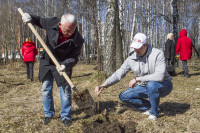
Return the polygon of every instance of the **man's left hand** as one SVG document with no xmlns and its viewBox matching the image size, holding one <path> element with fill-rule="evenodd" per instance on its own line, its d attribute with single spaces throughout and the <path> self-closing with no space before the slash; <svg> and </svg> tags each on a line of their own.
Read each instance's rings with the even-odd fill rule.
<svg viewBox="0 0 200 133">
<path fill-rule="evenodd" d="M 132 79 L 129 83 L 129 88 L 133 88 L 133 87 L 137 82 L 135 77 L 134 79 Z"/>
</svg>

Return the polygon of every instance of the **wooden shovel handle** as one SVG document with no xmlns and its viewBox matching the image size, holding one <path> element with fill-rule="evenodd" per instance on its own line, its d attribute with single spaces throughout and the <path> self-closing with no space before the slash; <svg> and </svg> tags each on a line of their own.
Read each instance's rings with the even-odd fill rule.
<svg viewBox="0 0 200 133">
<path fill-rule="evenodd" d="M 30 28 L 35 35 L 36 37 L 43 47 L 52 60 L 56 66 L 57 67 L 59 67 L 60 69 L 61 66 L 54 56 L 49 49 L 40 36 L 36 30 L 31 23 L 27 23 Z M 74 91 L 78 91 L 70 79 L 65 72 L 62 72 L 62 74 L 71 87 Z M 18 8 L 19 13 L 22 15 L 24 14 L 24 13 L 21 8 Z"/>
</svg>

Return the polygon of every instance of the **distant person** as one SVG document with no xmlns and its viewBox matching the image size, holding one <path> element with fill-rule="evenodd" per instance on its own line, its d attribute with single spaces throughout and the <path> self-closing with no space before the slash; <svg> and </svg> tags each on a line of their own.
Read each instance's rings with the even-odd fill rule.
<svg viewBox="0 0 200 133">
<path fill-rule="evenodd" d="M 71 78 L 72 72 L 72 68 L 77 64 L 78 60 L 78 56 L 80 55 L 84 40 L 83 39 L 77 28 L 77 20 L 74 15 L 66 13 L 62 15 L 61 19 L 56 17 L 45 18 L 39 17 L 41 16 L 30 15 L 26 12 L 22 17 L 23 22 L 28 23 L 26 22 L 31 22 L 32 24 L 37 26 L 45 30 L 46 30 L 46 44 L 57 60 L 61 64 L 61 68 L 57 68 L 45 50 L 41 54 L 39 72 L 39 81 L 42 82 L 42 91 L 43 109 L 45 117 L 44 120 L 44 124 L 47 125 L 52 119 L 55 114 L 54 104 L 53 97 L 53 90 L 52 92 L 54 80 L 55 79 L 57 86 L 60 87 L 61 112 L 61 119 L 65 127 L 69 127 L 72 123 L 71 110 L 71 88 L 64 77 L 61 75 L 65 71 L 69 78 Z"/>
<path fill-rule="evenodd" d="M 167 41 L 165 43 L 165 49 L 164 53 L 166 60 L 167 66 L 167 70 L 170 75 L 174 76 L 176 75 L 175 68 L 175 54 L 176 46 L 173 40 L 174 40 L 174 38 L 173 33 L 168 33 L 167 37 Z"/>
<path fill-rule="evenodd" d="M 28 80 L 33 81 L 33 73 L 34 75 L 33 68 L 34 64 L 36 55 L 38 54 L 38 52 L 35 45 L 35 42 L 32 42 L 31 38 L 26 38 L 24 43 L 22 45 L 22 51 L 23 61 L 26 65 L 26 69 L 27 77 Z"/>
<path fill-rule="evenodd" d="M 95 92 L 98 96 L 106 88 L 118 82 L 131 70 L 134 72 L 135 78 L 130 81 L 128 89 L 120 93 L 119 97 L 121 101 L 126 103 L 139 110 L 144 111 L 143 115 L 144 114 L 149 115 L 148 119 L 152 120 L 156 120 L 159 116 L 159 107 L 160 97 L 168 96 L 172 90 L 172 84 L 171 80 L 172 80 L 171 76 L 167 73 L 166 68 L 164 53 L 160 50 L 155 48 L 152 48 L 150 44 L 148 44 L 148 39 L 146 35 L 142 33 L 137 33 L 134 37 L 131 45 L 130 46 L 131 51 L 128 58 L 124 62 L 119 69 L 110 76 L 102 85 L 95 88 Z M 149 100 L 145 99 L 148 98 Z"/>
<path fill-rule="evenodd" d="M 188 71 L 187 60 L 190 60 L 192 55 L 192 42 L 190 38 L 188 37 L 187 36 L 187 31 L 186 29 L 182 29 L 179 34 L 179 37 L 177 41 L 176 48 L 176 54 L 177 56 L 180 52 L 180 60 L 182 61 L 184 72 L 183 77 L 187 78 L 191 77 L 190 76 Z"/>
</svg>

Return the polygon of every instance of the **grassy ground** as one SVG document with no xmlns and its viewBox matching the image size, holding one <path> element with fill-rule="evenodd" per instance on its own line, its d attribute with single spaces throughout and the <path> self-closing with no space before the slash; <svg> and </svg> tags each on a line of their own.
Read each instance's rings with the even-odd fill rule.
<svg viewBox="0 0 200 133">
<path fill-rule="evenodd" d="M 94 89 L 98 84 L 97 79 L 97 71 L 93 70 L 96 65 L 86 65 L 80 62 L 80 63 L 74 67 L 72 80 L 79 90 L 88 89 L 95 100 L 100 102 L 100 113 L 92 117 L 88 117 L 77 107 L 73 101 L 72 113 L 73 125 L 68 128 L 64 126 L 60 119 L 60 102 L 59 89 L 54 83 L 54 101 L 56 114 L 52 121 L 47 125 L 42 124 L 44 116 L 42 110 L 41 87 L 41 83 L 39 83 L 37 78 L 38 70 L 38 63 L 36 63 L 34 67 L 35 73 L 34 83 L 26 80 L 25 64 L 21 63 L 15 63 L 4 66 L 0 66 L 0 132 L 10 132 L 14 133 L 23 132 L 48 132 L 53 133 L 58 132 L 81 133 L 85 131 L 83 125 L 88 123 L 89 124 L 100 118 L 109 118 L 110 123 L 117 121 L 122 124 L 131 121 L 136 123 L 136 132 L 161 132 L 166 133 L 181 132 L 192 133 L 190 132 L 199 133 L 200 131 L 200 90 L 196 90 L 196 88 L 200 88 L 200 60 L 194 59 L 188 62 L 189 70 L 192 78 L 183 78 L 181 74 L 182 69 L 178 68 L 176 69 L 179 76 L 173 77 L 173 83 L 174 87 L 172 93 L 166 97 L 161 99 L 160 104 L 161 112 L 161 116 L 156 122 L 150 121 L 145 118 L 148 117 L 141 114 L 141 113 L 130 108 L 126 108 L 120 112 L 118 111 L 120 102 L 118 98 L 119 93 L 127 88 L 130 79 L 134 78 L 133 74 L 130 71 L 125 78 L 118 83 L 105 90 L 100 97 L 95 96 Z M 103 129 L 102 132 L 106 132 Z"/>
</svg>

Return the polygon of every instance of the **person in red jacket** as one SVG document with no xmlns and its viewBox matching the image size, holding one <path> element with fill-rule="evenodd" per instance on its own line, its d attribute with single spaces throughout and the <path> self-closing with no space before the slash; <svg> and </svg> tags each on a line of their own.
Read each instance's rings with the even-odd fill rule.
<svg viewBox="0 0 200 133">
<path fill-rule="evenodd" d="M 38 51 L 37 50 L 34 42 L 32 42 L 31 38 L 26 38 L 25 42 L 21 45 L 23 45 L 22 47 L 22 51 L 23 61 L 26 65 L 27 79 L 33 81 L 33 67 L 35 60 L 35 58 L 38 53 Z"/>
<path fill-rule="evenodd" d="M 191 77 L 190 76 L 188 72 L 187 60 L 190 60 L 191 59 L 192 51 L 192 42 L 190 38 L 188 37 L 187 36 L 187 31 L 186 29 L 182 29 L 179 34 L 179 39 L 177 40 L 176 49 L 176 55 L 180 53 L 180 60 L 181 60 L 183 64 L 184 74 L 183 76 L 187 78 Z"/>
</svg>

